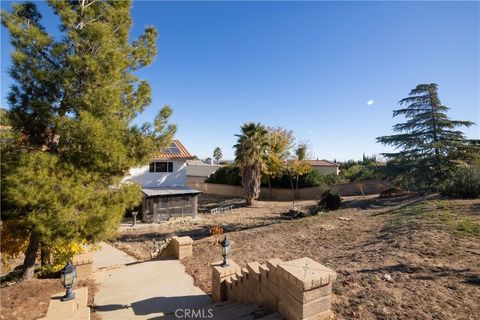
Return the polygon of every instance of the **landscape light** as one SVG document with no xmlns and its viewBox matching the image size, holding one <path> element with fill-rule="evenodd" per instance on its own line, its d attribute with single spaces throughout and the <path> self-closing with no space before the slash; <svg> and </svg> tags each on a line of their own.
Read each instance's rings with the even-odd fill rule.
<svg viewBox="0 0 480 320">
<path fill-rule="evenodd" d="M 224 267 L 225 267 L 229 266 L 228 261 L 228 257 L 230 254 L 231 249 L 229 239 L 228 241 L 226 234 L 225 237 L 223 241 L 221 241 L 221 253 L 223 257 L 223 262 L 221 266 Z"/>
<path fill-rule="evenodd" d="M 72 261 L 68 261 L 67 265 L 61 271 L 60 278 L 63 285 L 66 289 L 66 296 L 62 297 L 61 301 L 66 301 L 71 300 L 75 298 L 75 294 L 72 289 L 73 285 L 76 280 L 77 276 L 77 272 L 76 267 L 70 262 Z"/>
</svg>

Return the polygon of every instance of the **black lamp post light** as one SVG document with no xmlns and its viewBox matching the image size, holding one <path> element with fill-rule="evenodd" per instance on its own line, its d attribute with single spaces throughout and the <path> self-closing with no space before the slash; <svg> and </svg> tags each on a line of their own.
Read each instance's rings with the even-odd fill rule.
<svg viewBox="0 0 480 320">
<path fill-rule="evenodd" d="M 77 272 L 76 267 L 70 262 L 72 261 L 68 261 L 67 265 L 61 271 L 60 278 L 63 285 L 66 289 L 66 295 L 60 299 L 62 300 L 60 301 L 66 301 L 71 300 L 75 298 L 75 294 L 72 289 L 73 285 L 76 280 L 77 276 Z"/>
<path fill-rule="evenodd" d="M 230 254 L 231 249 L 229 239 L 228 241 L 226 234 L 225 237 L 223 241 L 221 241 L 221 253 L 223 257 L 223 263 L 220 265 L 223 267 L 228 267 L 229 265 L 228 261 L 228 257 Z"/>
</svg>

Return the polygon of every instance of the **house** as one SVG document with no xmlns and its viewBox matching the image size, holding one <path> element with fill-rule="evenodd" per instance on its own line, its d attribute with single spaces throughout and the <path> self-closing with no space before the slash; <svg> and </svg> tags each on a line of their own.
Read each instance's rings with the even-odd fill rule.
<svg viewBox="0 0 480 320">
<path fill-rule="evenodd" d="M 173 140 L 170 146 L 160 153 L 155 155 L 149 165 L 130 169 L 128 174 L 122 181 L 128 183 L 138 183 L 141 185 L 143 194 L 142 211 L 144 220 L 150 222 L 158 222 L 167 220 L 174 217 L 196 216 L 197 212 L 199 190 L 193 189 L 186 186 L 187 165 L 187 161 L 193 158 L 191 155 L 179 140 Z"/>
<path fill-rule="evenodd" d="M 187 167 L 186 168 L 187 183 L 201 183 L 218 169 L 221 167 L 216 164 L 207 163 L 201 160 L 186 160 Z"/>
<path fill-rule="evenodd" d="M 336 163 L 326 160 L 320 160 L 316 159 L 318 160 L 307 160 L 310 165 L 311 165 L 313 169 L 323 174 L 334 174 L 338 175 L 340 171 L 339 169 L 340 165 Z"/>
</svg>

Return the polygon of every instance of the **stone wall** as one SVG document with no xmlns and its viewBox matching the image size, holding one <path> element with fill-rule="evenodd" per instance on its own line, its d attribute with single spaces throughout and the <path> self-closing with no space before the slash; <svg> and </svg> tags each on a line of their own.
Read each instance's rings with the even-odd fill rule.
<svg viewBox="0 0 480 320">
<path fill-rule="evenodd" d="M 248 263 L 243 269 L 231 260 L 228 267 L 222 267 L 220 262 L 212 264 L 212 297 L 216 302 L 228 300 L 249 303 L 265 303 L 288 320 L 313 319 L 329 319 L 333 316 L 330 310 L 332 285 L 336 278 L 336 273 L 329 268 L 309 258 L 303 258 L 295 260 L 284 262 L 279 259 L 270 259 L 264 265 L 256 262 Z"/>
</svg>

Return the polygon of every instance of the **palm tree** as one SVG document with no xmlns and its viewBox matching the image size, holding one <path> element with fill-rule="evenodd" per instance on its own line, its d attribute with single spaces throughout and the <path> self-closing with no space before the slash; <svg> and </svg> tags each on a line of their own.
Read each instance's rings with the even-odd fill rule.
<svg viewBox="0 0 480 320">
<path fill-rule="evenodd" d="M 213 156 L 217 161 L 217 165 L 219 165 L 219 161 L 223 156 L 222 151 L 220 147 L 216 147 L 213 152 Z"/>
<path fill-rule="evenodd" d="M 260 193 L 261 173 L 265 164 L 268 146 L 267 136 L 268 132 L 264 126 L 259 123 L 255 124 L 255 123 L 250 122 L 244 124 L 241 128 L 242 134 L 234 136 L 238 137 L 237 143 L 234 147 L 235 149 L 235 160 L 240 169 L 242 177 L 242 184 L 247 206 L 252 205 L 255 199 L 259 197 Z"/>
</svg>

